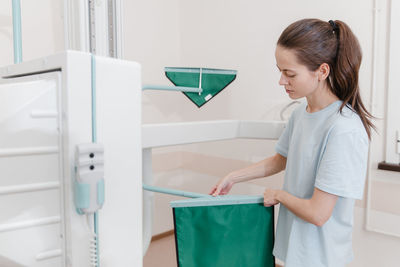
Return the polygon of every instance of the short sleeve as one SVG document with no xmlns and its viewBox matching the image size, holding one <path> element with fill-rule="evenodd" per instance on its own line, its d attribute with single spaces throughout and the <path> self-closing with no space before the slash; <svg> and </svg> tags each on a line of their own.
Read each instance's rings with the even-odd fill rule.
<svg viewBox="0 0 400 267">
<path fill-rule="evenodd" d="M 317 170 L 315 187 L 321 190 L 338 196 L 357 199 L 362 199 L 367 168 L 368 152 L 368 147 L 369 143 L 365 131 L 355 130 L 356 131 L 330 135 L 326 144 L 325 150 Z"/>
<path fill-rule="evenodd" d="M 293 112 L 292 115 L 289 120 L 285 127 L 285 128 L 278 141 L 275 147 L 275 151 L 281 155 L 287 158 L 289 148 L 290 138 L 293 127 Z"/>
</svg>

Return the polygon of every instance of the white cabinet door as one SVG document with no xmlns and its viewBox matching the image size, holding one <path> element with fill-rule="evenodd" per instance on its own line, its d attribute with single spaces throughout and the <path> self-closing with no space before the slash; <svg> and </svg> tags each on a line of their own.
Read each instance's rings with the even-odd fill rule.
<svg viewBox="0 0 400 267">
<path fill-rule="evenodd" d="M 60 120 L 60 107 L 59 102 L 61 73 L 57 72 L 27 76 L 22 78 L 6 79 L 2 80 L 0 84 L 0 194 L 0 266 L 30 266 L 51 267 L 63 266 L 63 240 L 64 232 L 62 222 L 62 174 Z"/>
</svg>

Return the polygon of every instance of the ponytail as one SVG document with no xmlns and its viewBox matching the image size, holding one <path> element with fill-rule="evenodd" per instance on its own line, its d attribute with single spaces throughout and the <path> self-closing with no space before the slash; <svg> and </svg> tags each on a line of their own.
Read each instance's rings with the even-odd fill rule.
<svg viewBox="0 0 400 267">
<path fill-rule="evenodd" d="M 344 102 L 340 108 L 341 111 L 345 105 L 350 106 L 360 117 L 365 128 L 369 138 L 371 138 L 371 128 L 376 129 L 371 120 L 373 117 L 367 110 L 362 102 L 360 94 L 358 76 L 359 78 L 359 69 L 361 64 L 362 56 L 360 45 L 356 37 L 352 32 L 348 25 L 341 21 L 337 20 L 334 22 L 337 26 L 337 36 L 338 42 L 337 53 L 334 67 L 332 69 L 329 80 L 331 85 L 331 91 Z"/>
<path fill-rule="evenodd" d="M 316 19 L 304 19 L 293 23 L 284 30 L 278 40 L 277 44 L 281 46 L 295 51 L 299 62 L 303 64 L 311 71 L 317 70 L 321 64 L 326 63 L 330 66 L 329 83 L 330 89 L 339 99 L 343 101 L 340 111 L 346 106 L 351 107 L 360 117 L 370 140 L 371 138 L 371 129 L 376 129 L 371 120 L 373 117 L 367 110 L 362 102 L 359 90 L 359 70 L 362 58 L 362 52 L 358 40 L 349 27 L 343 22 L 339 20 L 326 22 Z"/>
</svg>

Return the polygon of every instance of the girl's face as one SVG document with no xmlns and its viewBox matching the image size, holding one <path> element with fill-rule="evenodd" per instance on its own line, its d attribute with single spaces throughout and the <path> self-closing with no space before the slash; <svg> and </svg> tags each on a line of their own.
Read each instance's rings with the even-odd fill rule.
<svg viewBox="0 0 400 267">
<path fill-rule="evenodd" d="M 297 62 L 297 57 L 293 51 L 289 49 L 284 48 L 278 45 L 276 49 L 275 55 L 278 69 L 281 73 L 279 84 L 283 86 L 291 99 L 296 99 L 304 97 L 309 97 L 315 92 L 318 87 L 319 83 L 318 71 L 312 71 L 308 70 L 306 66 L 301 64 Z"/>
</svg>

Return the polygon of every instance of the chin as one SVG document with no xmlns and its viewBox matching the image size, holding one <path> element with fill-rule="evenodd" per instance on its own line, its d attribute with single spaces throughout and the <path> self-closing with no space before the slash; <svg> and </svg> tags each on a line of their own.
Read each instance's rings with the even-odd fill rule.
<svg viewBox="0 0 400 267">
<path fill-rule="evenodd" d="M 289 98 L 290 98 L 294 100 L 296 100 L 302 98 L 302 96 L 300 96 L 293 94 L 289 94 Z"/>
</svg>

